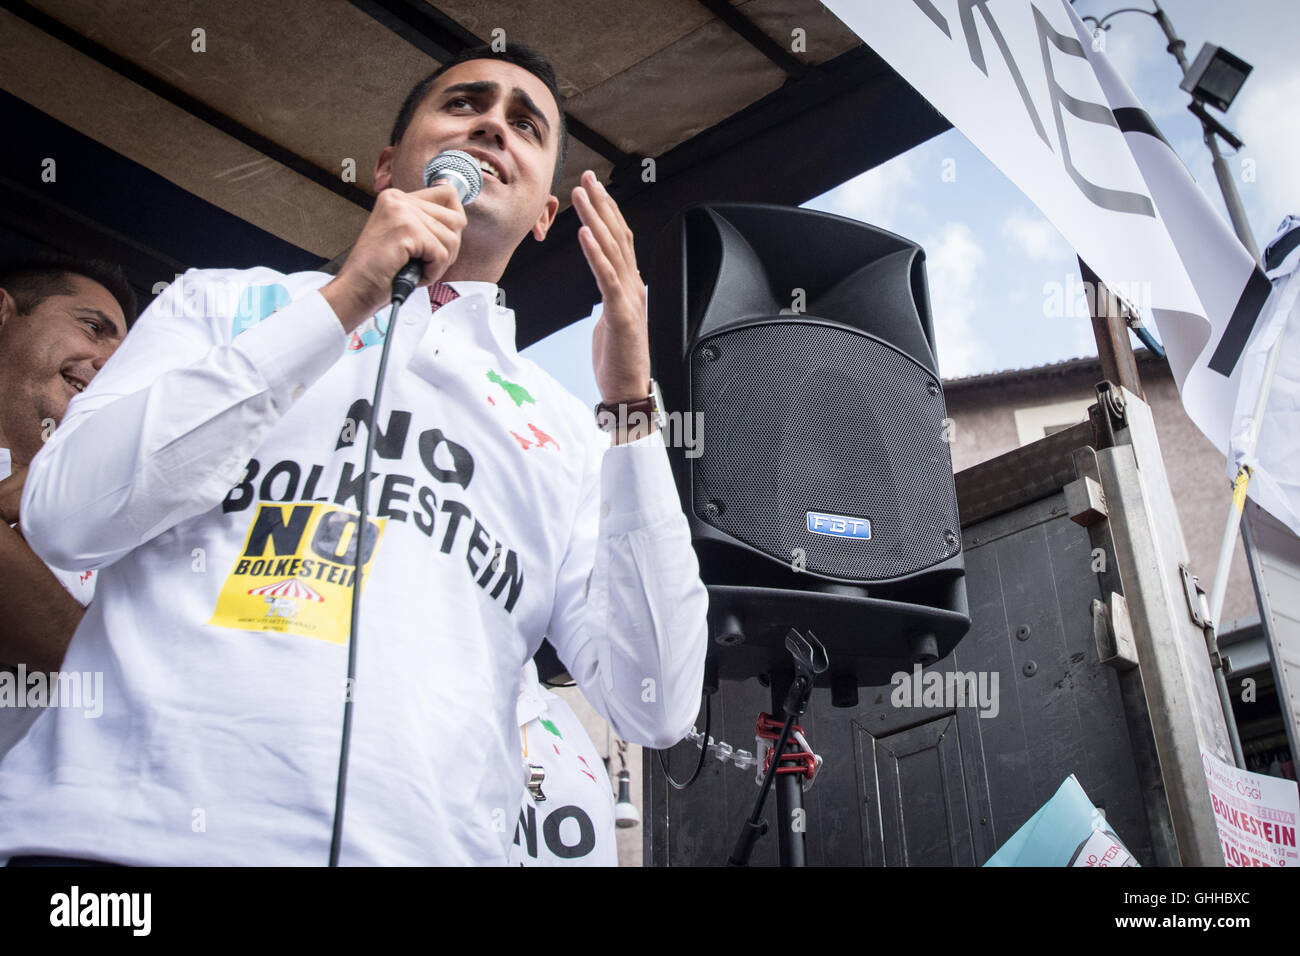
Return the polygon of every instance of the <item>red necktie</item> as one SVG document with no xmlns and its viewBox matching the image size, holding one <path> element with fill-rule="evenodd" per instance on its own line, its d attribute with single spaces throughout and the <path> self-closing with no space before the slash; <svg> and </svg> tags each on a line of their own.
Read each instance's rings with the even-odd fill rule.
<svg viewBox="0 0 1300 956">
<path fill-rule="evenodd" d="M 440 281 L 428 287 L 432 313 L 437 311 L 442 306 L 459 297 L 459 293 L 448 284 Z"/>
</svg>

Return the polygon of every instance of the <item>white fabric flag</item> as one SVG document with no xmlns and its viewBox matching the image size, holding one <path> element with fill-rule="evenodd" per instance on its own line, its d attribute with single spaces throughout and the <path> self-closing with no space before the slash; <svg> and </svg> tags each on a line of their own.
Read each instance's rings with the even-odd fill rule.
<svg viewBox="0 0 1300 956">
<path fill-rule="evenodd" d="M 1135 306 L 1150 307 L 1189 417 L 1226 456 L 1241 371 L 1240 360 L 1270 290 L 1269 281 L 1206 198 L 1066 0 L 826 0 L 824 4 L 929 101 L 1032 200 L 1112 291 Z"/>
<path fill-rule="evenodd" d="M 1230 479 L 1243 463 L 1252 469 L 1247 495 L 1300 536 L 1300 217 L 1288 215 L 1265 251 L 1265 265 L 1274 290 L 1261 320 L 1259 332 L 1251 341 L 1242 360 L 1242 379 L 1236 405 L 1228 465 Z M 1282 346 L 1261 424 L 1254 454 L 1249 454 L 1249 434 L 1270 350 L 1281 336 Z"/>
</svg>

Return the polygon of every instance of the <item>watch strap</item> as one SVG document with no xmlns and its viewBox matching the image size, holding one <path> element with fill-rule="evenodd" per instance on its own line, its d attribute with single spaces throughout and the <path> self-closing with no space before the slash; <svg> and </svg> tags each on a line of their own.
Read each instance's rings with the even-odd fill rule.
<svg viewBox="0 0 1300 956">
<path fill-rule="evenodd" d="M 643 398 L 625 402 L 611 403 L 600 402 L 594 407 L 598 426 L 604 431 L 614 431 L 621 423 L 625 425 L 633 421 L 633 415 L 639 414 L 646 423 L 654 423 L 658 428 L 663 428 L 663 416 L 658 397 L 659 391 L 657 384 L 652 378 L 648 386 L 650 394 Z"/>
</svg>

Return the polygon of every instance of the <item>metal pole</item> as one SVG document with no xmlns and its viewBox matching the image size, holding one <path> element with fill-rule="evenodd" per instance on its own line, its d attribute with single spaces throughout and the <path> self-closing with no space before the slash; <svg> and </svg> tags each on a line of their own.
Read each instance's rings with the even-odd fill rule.
<svg viewBox="0 0 1300 956">
<path fill-rule="evenodd" d="M 1210 604 L 1211 619 L 1218 628 L 1225 598 L 1228 571 L 1232 554 L 1231 541 L 1236 531 L 1245 502 L 1250 473 L 1248 467 L 1244 466 L 1239 471 L 1234 487 L 1233 503 L 1230 509 L 1218 566 L 1215 577 Z M 1260 428 L 1280 355 L 1285 330 L 1281 330 L 1277 340 L 1270 350 L 1266 364 L 1259 395 L 1253 410 L 1251 423 L 1244 452 L 1248 460 L 1254 457 L 1258 442 Z"/>
<path fill-rule="evenodd" d="M 806 867 L 806 850 L 804 829 L 802 825 L 796 828 L 796 813 L 802 815 L 803 806 L 802 779 L 800 775 L 776 773 L 777 806 L 777 827 L 779 862 L 782 867 Z M 792 674 L 772 675 L 771 684 L 772 715 L 784 715 L 783 707 L 793 679 Z M 785 746 L 773 753 L 773 763 L 778 766 Z"/>
<path fill-rule="evenodd" d="M 1215 670 L 1216 682 L 1234 756 L 1234 762 L 1243 769 L 1246 765 L 1227 688 L 1217 637 L 1230 568 L 1234 542 L 1241 518 L 1249 472 L 1244 468 L 1238 471 L 1214 580 L 1206 638 L 1207 650 Z M 1255 262 L 1260 263 L 1260 253 L 1252 233 L 1233 177 L 1219 146 L 1216 133 L 1202 120 L 1203 137 L 1212 157 L 1212 164 L 1234 232 Z M 1177 34 L 1170 19 L 1157 0 L 1153 0 L 1155 11 L 1153 15 L 1168 40 L 1167 50 L 1176 60 L 1185 78 L 1190 69 L 1184 52 L 1185 43 Z M 1274 348 L 1257 405 L 1254 432 L 1257 439 L 1259 417 L 1266 402 L 1279 349 Z M 1248 562 L 1254 561 L 1248 537 L 1242 536 Z M 1252 439 L 1249 452 L 1253 454 L 1255 443 Z"/>
<path fill-rule="evenodd" d="M 1188 73 L 1189 65 L 1184 54 L 1185 42 L 1178 37 L 1171 22 L 1157 0 L 1153 0 L 1155 8 L 1154 17 L 1164 32 L 1168 40 L 1167 50 L 1175 57 L 1184 75 Z"/>
<path fill-rule="evenodd" d="M 1213 156 L 1213 168 L 1220 187 L 1231 222 L 1238 237 L 1257 264 L 1261 261 L 1261 256 L 1252 233 L 1230 169 L 1220 150 L 1217 138 L 1207 127 L 1204 134 L 1206 144 Z"/>
<path fill-rule="evenodd" d="M 1225 724 L 1236 767 L 1245 769 L 1245 757 L 1226 679 L 1226 665 L 1217 643 L 1217 625 L 1210 615 L 1205 593 L 1198 588 L 1197 592 L 1201 614 L 1206 623 L 1202 630 L 1212 669 L 1221 708 L 1225 717 Z"/>
</svg>

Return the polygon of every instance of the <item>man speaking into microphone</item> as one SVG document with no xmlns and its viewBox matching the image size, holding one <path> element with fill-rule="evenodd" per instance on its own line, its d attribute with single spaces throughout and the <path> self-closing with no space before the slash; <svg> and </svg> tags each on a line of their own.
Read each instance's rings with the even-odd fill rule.
<svg viewBox="0 0 1300 956">
<path fill-rule="evenodd" d="M 706 598 L 653 411 L 645 297 L 629 231 L 613 201 L 588 170 L 571 197 L 583 224 L 579 240 L 604 300 L 592 354 L 607 423 L 639 420 L 617 410 L 650 408 L 643 427 L 601 432 L 591 410 L 515 349 L 514 313 L 498 305 L 496 284 L 520 241 L 544 238 L 556 215 L 566 132 L 552 69 L 531 49 L 463 53 L 411 92 L 375 168 L 376 205 L 337 277 L 266 269 L 189 271 L 158 298 L 32 462 L 21 506 L 23 531 L 36 553 L 56 567 L 100 568 L 98 595 L 71 641 L 64 669 L 104 673 L 102 716 L 49 708 L 0 764 L 0 858 L 89 860 L 126 864 L 324 864 L 330 856 L 345 700 L 353 708 L 340 857 L 342 864 L 504 864 L 524 786 L 515 714 L 518 673 L 546 635 L 587 697 L 626 739 L 664 748 L 685 735 L 698 707 L 706 645 Z M 454 150 L 470 155 L 481 171 L 482 191 L 464 206 L 450 182 L 423 183 L 429 159 Z M 411 259 L 420 264 L 417 288 L 389 320 L 393 279 Z M 352 588 L 361 588 L 354 680 L 347 678 Z M 381 407 L 370 407 L 386 339 L 391 338 Z M 363 487 L 369 503 L 365 532 L 357 521 Z M 367 438 L 374 441 L 372 468 L 361 464 Z"/>
</svg>

